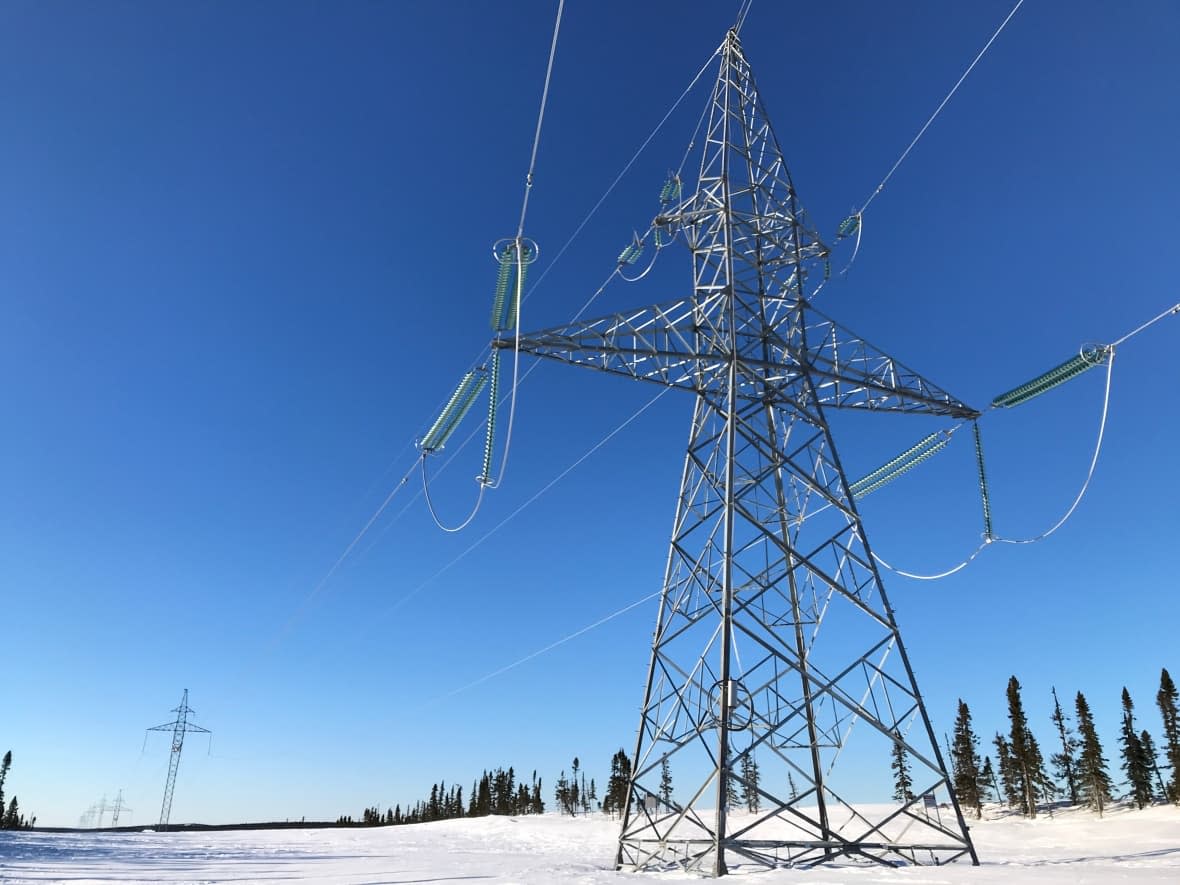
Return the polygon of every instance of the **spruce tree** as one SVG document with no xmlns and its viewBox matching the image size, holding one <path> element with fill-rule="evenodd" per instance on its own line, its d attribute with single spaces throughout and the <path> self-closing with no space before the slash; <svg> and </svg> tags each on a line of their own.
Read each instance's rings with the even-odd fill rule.
<svg viewBox="0 0 1180 885">
<path fill-rule="evenodd" d="M 1050 760 L 1058 777 L 1065 782 L 1067 792 L 1071 804 L 1077 804 L 1079 800 L 1076 778 L 1076 755 L 1079 742 L 1073 735 L 1067 724 L 1067 718 L 1063 712 L 1053 686 L 1054 711 L 1050 719 L 1057 729 L 1062 748 L 1062 752 L 1051 755 Z"/>
<path fill-rule="evenodd" d="M 1140 734 L 1140 742 L 1143 749 L 1144 756 L 1149 768 L 1149 772 L 1155 775 L 1159 798 L 1167 797 L 1166 788 L 1158 764 L 1158 757 L 1153 738 L 1148 730 L 1144 729 Z"/>
<path fill-rule="evenodd" d="M 971 727 L 971 716 L 968 705 L 960 698 L 954 728 L 954 739 L 951 749 L 954 791 L 961 806 L 974 809 L 977 818 L 982 818 L 982 804 L 980 790 L 981 773 L 978 751 L 978 740 Z"/>
<path fill-rule="evenodd" d="M 579 767 L 580 765 L 578 757 L 574 757 L 572 764 L 572 775 L 569 786 L 569 794 L 568 798 L 569 814 L 576 816 L 577 811 L 581 803 L 581 793 L 578 782 Z"/>
<path fill-rule="evenodd" d="M 480 816 L 489 816 L 492 812 L 491 775 L 485 770 L 478 786 L 478 799 L 476 803 L 476 813 Z"/>
<path fill-rule="evenodd" d="M 662 803 L 666 809 L 672 809 L 672 795 L 673 785 L 670 770 L 670 765 L 666 755 L 661 758 L 661 769 L 659 785 L 659 796 Z"/>
<path fill-rule="evenodd" d="M 1124 770 L 1126 774 L 1131 798 L 1140 810 L 1152 802 L 1154 797 L 1151 780 L 1151 767 L 1140 737 L 1135 729 L 1132 700 L 1125 686 L 1122 693 L 1123 720 L 1121 738 Z"/>
<path fill-rule="evenodd" d="M 1180 695 L 1167 669 L 1161 669 L 1160 686 L 1157 696 L 1157 704 L 1160 710 L 1164 729 L 1164 756 L 1172 772 L 1165 790 L 1166 798 L 1175 803 L 1180 804 L 1180 714 L 1178 710 Z"/>
<path fill-rule="evenodd" d="M 725 788 L 726 804 L 728 808 L 732 809 L 737 807 L 740 802 L 740 796 L 738 786 L 738 780 L 733 768 L 733 763 L 732 752 L 727 749 L 725 764 Z"/>
<path fill-rule="evenodd" d="M 743 798 L 748 811 L 752 813 L 759 813 L 762 798 L 759 793 L 760 774 L 757 762 L 753 752 L 749 752 L 743 757 L 742 768 L 743 784 L 742 788 Z"/>
<path fill-rule="evenodd" d="M 614 815 L 622 814 L 626 808 L 630 784 L 631 762 L 621 747 L 612 757 L 609 776 L 603 802 L 603 811 Z"/>
<path fill-rule="evenodd" d="M 4 810 L 4 785 L 12 763 L 12 753 L 9 749 L 0 761 L 0 822 L 1 824 Z"/>
<path fill-rule="evenodd" d="M 4 814 L 2 827 L 5 829 L 18 829 L 24 827 L 24 821 L 20 813 L 17 797 L 13 796 L 10 802 L 6 813 Z"/>
<path fill-rule="evenodd" d="M 1012 775 L 1018 799 L 1018 806 L 1023 814 L 1031 818 L 1036 818 L 1038 801 L 1051 795 L 1052 785 L 1044 771 L 1044 763 L 1037 741 L 1029 729 L 1020 694 L 1020 685 L 1016 677 L 1012 675 L 1007 686 L 1008 711 L 1011 728 L 1008 743 Z"/>
<path fill-rule="evenodd" d="M 556 783 L 554 797 L 558 807 L 559 813 L 563 814 L 570 813 L 569 808 L 569 784 L 564 770 L 562 770 Z"/>
<path fill-rule="evenodd" d="M 990 757 L 990 756 L 984 758 L 983 768 L 980 774 L 980 797 L 986 799 L 990 791 L 994 791 L 994 801 L 999 802 L 1003 799 L 998 782 Z"/>
<path fill-rule="evenodd" d="M 1017 808 L 1020 803 L 1020 793 L 1016 786 L 1017 782 L 1014 774 L 1012 757 L 1007 739 L 999 733 L 995 733 L 994 744 L 996 748 L 1000 779 L 1002 790 L 1002 800 L 1011 808 Z"/>
<path fill-rule="evenodd" d="M 894 741 L 891 753 L 892 755 L 891 768 L 894 772 L 895 788 L 893 798 L 903 802 L 910 802 L 915 798 L 912 789 L 912 779 L 903 743 L 900 734 L 894 729 L 893 734 Z"/>
</svg>

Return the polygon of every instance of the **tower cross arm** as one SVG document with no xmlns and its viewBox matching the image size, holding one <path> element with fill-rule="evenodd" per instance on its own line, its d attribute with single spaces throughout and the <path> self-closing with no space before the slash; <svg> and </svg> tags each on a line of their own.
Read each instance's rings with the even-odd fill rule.
<svg viewBox="0 0 1180 885">
<path fill-rule="evenodd" d="M 714 387 L 732 360 L 739 364 L 734 394 L 742 400 L 824 407 L 928 414 L 961 418 L 977 417 L 979 412 L 802 301 L 787 306 L 781 301 L 767 310 L 745 310 L 747 320 L 732 330 L 726 325 L 725 294 L 717 292 L 560 326 L 498 340 L 492 345 L 504 348 L 518 346 L 521 352 L 630 378 L 701 393 Z"/>
<path fill-rule="evenodd" d="M 804 358 L 811 372 L 820 404 L 830 408 L 926 413 L 966 419 L 978 417 L 980 412 L 808 304 L 800 306 Z"/>
<path fill-rule="evenodd" d="M 507 337 L 492 344 L 504 348 L 519 346 L 520 352 L 662 385 L 699 391 L 707 385 L 702 376 L 726 363 L 725 356 L 701 345 L 700 339 L 702 308 L 695 298 L 684 299 L 523 334 L 517 339 Z"/>
</svg>

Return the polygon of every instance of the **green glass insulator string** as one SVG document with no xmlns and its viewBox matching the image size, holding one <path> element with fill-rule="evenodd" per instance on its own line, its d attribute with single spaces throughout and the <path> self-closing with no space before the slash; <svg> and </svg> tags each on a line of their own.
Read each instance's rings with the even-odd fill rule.
<svg viewBox="0 0 1180 885">
<path fill-rule="evenodd" d="M 491 483 L 491 471 L 495 440 L 496 419 L 498 408 L 499 392 L 498 388 L 500 352 L 498 348 L 493 348 L 490 357 L 488 370 L 489 382 L 489 399 L 485 446 L 482 471 L 479 480 L 484 485 Z"/>
<path fill-rule="evenodd" d="M 436 420 L 421 441 L 420 448 L 425 453 L 431 453 L 442 449 L 472 406 L 487 382 L 487 373 L 479 370 L 473 370 L 464 375 L 452 396 Z"/>
<path fill-rule="evenodd" d="M 634 265 L 642 255 L 643 247 L 642 243 L 637 240 L 623 249 L 617 260 L 619 265 Z"/>
<path fill-rule="evenodd" d="M 1064 383 L 1105 362 L 1110 352 L 1109 346 L 1096 346 L 1083 349 L 1079 354 L 1023 384 L 995 397 L 992 402 L 992 407 L 1007 408 L 1022 404 Z"/>
<path fill-rule="evenodd" d="M 666 182 L 661 190 L 659 199 L 662 204 L 667 204 L 679 201 L 681 194 L 681 182 L 678 175 L 672 175 Z"/>
<path fill-rule="evenodd" d="M 837 238 L 842 239 L 851 236 L 856 233 L 860 225 L 860 216 L 857 214 L 845 218 L 840 224 L 837 230 Z"/>
<path fill-rule="evenodd" d="M 854 498 L 861 499 L 891 482 L 940 451 L 947 445 L 950 439 L 950 433 L 945 431 L 935 431 L 885 464 L 851 484 L 849 489 Z"/>
<path fill-rule="evenodd" d="M 510 248 L 506 248 L 499 257 L 499 267 L 491 316 L 491 326 L 494 331 L 502 331 L 505 327 L 505 306 L 508 299 L 508 290 L 515 261 Z"/>
<path fill-rule="evenodd" d="M 984 538 L 986 543 L 990 543 L 993 539 L 992 521 L 990 507 L 990 502 L 985 467 L 981 435 L 977 420 L 973 422 L 973 435 L 974 439 L 984 527 Z"/>
<path fill-rule="evenodd" d="M 499 264 L 495 294 L 491 316 L 491 327 L 495 332 L 510 331 L 515 327 L 519 304 L 527 276 L 527 269 L 534 257 L 529 245 L 524 242 L 513 241 L 507 244 L 498 256 Z"/>
</svg>

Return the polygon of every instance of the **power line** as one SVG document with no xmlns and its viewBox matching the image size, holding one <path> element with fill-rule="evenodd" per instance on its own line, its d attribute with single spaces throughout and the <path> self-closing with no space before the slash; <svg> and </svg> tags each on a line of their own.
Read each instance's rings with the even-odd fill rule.
<svg viewBox="0 0 1180 885">
<path fill-rule="evenodd" d="M 944 98 L 913 139 L 886 174 L 880 183 L 864 203 L 856 216 L 862 215 L 874 199 L 883 189 L 892 176 L 908 156 L 963 83 L 987 52 L 1025 1 L 1017 0 L 1016 4 Z"/>
</svg>

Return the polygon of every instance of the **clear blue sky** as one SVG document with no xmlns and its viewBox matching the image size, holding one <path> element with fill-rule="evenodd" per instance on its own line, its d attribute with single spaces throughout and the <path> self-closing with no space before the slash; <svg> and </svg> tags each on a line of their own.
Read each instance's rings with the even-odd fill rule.
<svg viewBox="0 0 1180 885">
<path fill-rule="evenodd" d="M 466 533 L 439 533 L 410 482 L 326 583 L 321 581 L 415 459 L 413 443 L 485 342 L 493 281 L 492 242 L 515 231 L 555 10 L 554 3 L 7 3 L 0 5 L 0 358 L 5 422 L 0 438 L 1 744 L 16 760 L 8 787 L 43 824 L 74 824 L 89 804 L 122 789 L 138 823 L 158 817 L 169 739 L 142 730 L 169 720 L 184 688 L 213 740 L 186 743 L 172 820 L 326 818 L 420 798 L 437 779 L 467 785 L 486 766 L 536 767 L 548 789 L 575 754 L 601 783 L 614 749 L 632 746 L 655 609 L 654 601 L 473 689 L 454 691 L 659 589 L 691 402 L 673 392 L 462 560 L 459 556 L 647 401 L 653 389 L 548 363 L 522 384 L 509 473 Z M 870 209 L 855 267 L 821 296 L 824 310 L 976 407 L 1095 341 L 1111 340 L 1180 299 L 1175 272 L 1180 11 L 1173 2 L 1028 2 Z M 1117 358 L 1105 449 L 1089 495 L 1067 527 L 1039 546 L 988 549 L 969 569 L 936 584 L 886 577 L 936 729 L 950 730 L 957 696 L 969 700 L 982 734 L 1004 727 L 1003 685 L 1017 673 L 1042 743 L 1049 743 L 1049 690 L 1087 692 L 1114 760 L 1119 690 L 1130 686 L 1144 726 L 1159 731 L 1154 699 L 1161 665 L 1176 670 L 1176 349 L 1180 319 L 1168 319 L 1124 347 Z M 862 203 L 1010 8 L 1009 2 L 792 4 L 755 1 L 742 39 L 802 198 L 823 233 Z M 723 37 L 739 3 L 570 2 L 565 13 L 526 230 L 542 247 L 539 275 Z M 1099 371 L 1028 405 L 984 421 L 997 532 L 1035 535 L 1067 509 L 1089 465 L 1102 399 Z M 647 226 L 666 170 L 679 162 L 706 96 L 707 76 L 525 304 L 525 328 L 567 321 L 606 276 L 633 229 Z M 973 550 L 981 532 L 972 454 L 966 440 L 863 505 L 873 548 L 903 569 L 940 571 Z M 836 425 L 849 472 L 866 472 L 938 425 L 865 415 Z M 594 313 L 680 297 L 691 276 L 683 249 L 656 286 L 613 284 Z M 438 507 L 455 520 L 471 505 L 480 455 L 473 445 L 438 480 Z"/>
</svg>

